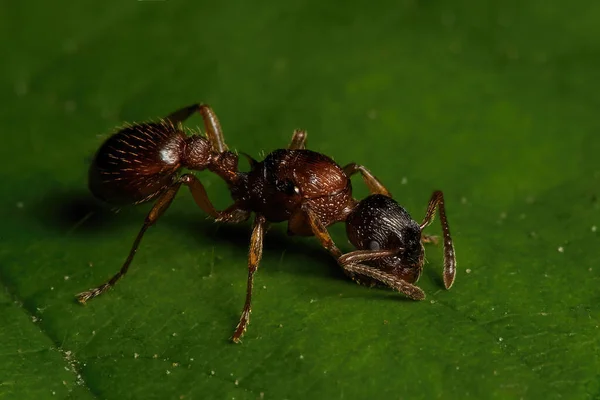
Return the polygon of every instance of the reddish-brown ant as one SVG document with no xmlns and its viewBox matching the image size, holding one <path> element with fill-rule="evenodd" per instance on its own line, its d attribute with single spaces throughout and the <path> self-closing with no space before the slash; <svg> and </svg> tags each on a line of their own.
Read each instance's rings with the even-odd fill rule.
<svg viewBox="0 0 600 400">
<path fill-rule="evenodd" d="M 109 138 L 98 151 L 89 172 L 89 188 L 96 197 L 114 204 L 136 204 L 155 199 L 155 204 L 147 216 L 120 271 L 105 283 L 78 295 L 79 302 L 84 303 L 108 290 L 126 273 L 146 230 L 156 222 L 169 206 L 181 185 L 187 186 L 198 206 L 217 221 L 238 222 L 247 220 L 253 211 L 255 215 L 249 250 L 247 290 L 245 303 L 240 320 L 232 337 L 233 342 L 239 342 L 249 322 L 254 275 L 262 255 L 263 236 L 269 222 L 288 221 L 288 234 L 315 236 L 336 259 L 345 272 L 355 280 L 386 285 L 417 301 L 425 298 L 424 292 L 414 284 L 421 274 L 424 261 L 423 242 L 432 241 L 432 237 L 422 234 L 423 229 L 432 221 L 437 207 L 443 230 L 445 287 L 450 289 L 455 277 L 455 256 L 445 212 L 442 192 L 436 191 L 431 198 L 424 221 L 419 225 L 391 196 L 385 187 L 365 167 L 352 163 L 342 168 L 328 156 L 305 149 L 306 132 L 295 130 L 289 148 L 274 150 L 260 163 L 248 156 L 251 166 L 250 172 L 238 172 L 238 155 L 226 147 L 218 119 L 210 107 L 196 104 L 182 109 L 159 121 L 126 126 Z M 192 174 L 177 175 L 181 168 L 213 171 L 227 183 L 234 203 L 223 211 L 217 211 L 209 199 L 202 183 Z M 344 254 L 335 245 L 326 228 L 331 224 L 342 221 L 346 223 L 348 237 L 357 250 Z M 184 134 L 180 124 L 195 112 L 199 112 L 204 121 L 206 137 Z M 353 199 L 350 177 L 357 173 L 361 174 L 372 195 L 361 201 Z"/>
</svg>

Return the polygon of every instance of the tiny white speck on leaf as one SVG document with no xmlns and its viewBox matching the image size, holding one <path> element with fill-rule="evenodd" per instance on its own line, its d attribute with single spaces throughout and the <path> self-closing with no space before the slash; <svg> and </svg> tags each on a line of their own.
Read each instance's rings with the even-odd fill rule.
<svg viewBox="0 0 600 400">
<path fill-rule="evenodd" d="M 215 371 L 213 370 L 211 370 L 211 375 L 215 375 Z"/>
<path fill-rule="evenodd" d="M 237 387 L 239 385 L 239 381 L 236 379 L 234 383 Z"/>
<path fill-rule="evenodd" d="M 559 249 L 557 249 L 559 253 L 564 253 L 564 249 L 561 245 L 560 247 L 557 248 Z"/>
<path fill-rule="evenodd" d="M 301 355 L 298 357 L 302 360 L 305 358 L 303 357 L 305 356 Z"/>
<path fill-rule="evenodd" d="M 407 184 L 408 180 L 407 181 L 407 177 L 403 177 L 401 180 L 401 184 L 403 185 Z"/>
<path fill-rule="evenodd" d="M 74 101 L 68 100 L 70 101 L 66 101 L 64 106 L 67 113 L 71 113 L 75 111 L 77 107 L 76 103 Z"/>
<path fill-rule="evenodd" d="M 591 228 L 592 233 L 593 232 L 596 232 L 597 230 L 597 226 L 595 225 L 594 224 Z"/>
<path fill-rule="evenodd" d="M 136 360 L 139 356 L 139 354 L 138 353 L 134 353 L 134 357 Z"/>
<path fill-rule="evenodd" d="M 473 271 L 470 269 L 466 269 L 465 273 L 466 272 L 468 274 L 469 274 Z"/>
<path fill-rule="evenodd" d="M 69 276 L 64 276 L 64 280 L 66 281 L 69 280 Z"/>
<path fill-rule="evenodd" d="M 29 85 L 25 82 L 21 81 L 19 82 L 17 82 L 14 87 L 15 93 L 17 96 L 21 97 L 27 94 L 29 89 L 28 86 Z"/>
<path fill-rule="evenodd" d="M 437 302 L 434 300 L 430 300 L 431 305 L 432 304 L 435 304 Z"/>
<path fill-rule="evenodd" d="M 51 287 L 50 290 L 54 290 L 54 287 Z"/>
<path fill-rule="evenodd" d="M 166 374 L 169 375 L 171 374 L 171 371 L 170 370 L 166 370 Z"/>
<path fill-rule="evenodd" d="M 501 342 L 503 341 L 503 338 L 501 337 L 499 337 L 498 341 Z"/>
<path fill-rule="evenodd" d="M 155 359 L 159 358 L 158 357 L 158 354 L 154 354 L 153 357 Z"/>
<path fill-rule="evenodd" d="M 174 337 L 178 336 L 176 335 L 178 334 L 174 332 L 172 335 Z"/>
</svg>

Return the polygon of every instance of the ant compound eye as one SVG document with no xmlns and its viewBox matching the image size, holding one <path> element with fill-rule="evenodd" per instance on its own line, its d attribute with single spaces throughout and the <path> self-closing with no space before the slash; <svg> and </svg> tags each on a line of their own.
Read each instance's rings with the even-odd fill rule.
<svg viewBox="0 0 600 400">
<path fill-rule="evenodd" d="M 368 246 L 370 250 L 380 250 L 380 245 L 377 241 L 373 240 L 372 241 L 368 243 L 370 244 Z"/>
</svg>

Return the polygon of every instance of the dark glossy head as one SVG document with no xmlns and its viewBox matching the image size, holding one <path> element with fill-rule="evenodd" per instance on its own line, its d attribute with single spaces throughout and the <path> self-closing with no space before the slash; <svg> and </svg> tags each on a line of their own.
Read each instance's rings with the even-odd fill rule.
<svg viewBox="0 0 600 400">
<path fill-rule="evenodd" d="M 421 241 L 421 231 L 418 223 L 413 220 L 406 210 L 390 197 L 376 194 L 369 196 L 361 201 L 348 216 L 346 220 L 346 229 L 349 240 L 358 250 L 398 250 L 397 254 L 374 261 L 364 262 L 366 264 L 400 276 L 407 282 L 412 283 L 417 281 L 422 270 L 424 251 Z"/>
</svg>

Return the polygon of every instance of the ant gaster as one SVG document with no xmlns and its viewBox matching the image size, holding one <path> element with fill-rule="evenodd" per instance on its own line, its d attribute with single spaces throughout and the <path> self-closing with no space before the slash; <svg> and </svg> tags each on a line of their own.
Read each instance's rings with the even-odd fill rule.
<svg viewBox="0 0 600 400">
<path fill-rule="evenodd" d="M 249 249 L 247 291 L 244 308 L 232 338 L 233 342 L 239 342 L 249 322 L 254 275 L 262 255 L 263 239 L 268 223 L 288 221 L 288 234 L 315 236 L 336 259 L 347 275 L 360 282 L 379 283 L 401 292 L 410 298 L 420 300 L 425 298 L 424 292 L 414 284 L 421 274 L 424 261 L 423 242 L 434 241 L 434 237 L 422 234 L 423 229 L 432 221 L 437 207 L 443 230 L 444 258 L 444 284 L 448 290 L 454 281 L 456 260 L 445 212 L 442 191 L 436 191 L 431 198 L 424 221 L 419 225 L 394 201 L 386 188 L 363 166 L 353 163 L 342 168 L 329 157 L 305 148 L 306 132 L 296 129 L 287 149 L 275 150 L 259 162 L 246 155 L 252 167 L 249 172 L 238 172 L 238 155 L 227 148 L 218 119 L 210 107 L 196 104 L 177 111 L 157 122 L 140 123 L 126 126 L 107 139 L 98 151 L 89 171 L 89 188 L 96 197 L 112 204 L 134 204 L 156 200 L 147 216 L 120 271 L 105 283 L 78 295 L 78 301 L 84 303 L 108 290 L 126 273 L 146 230 L 155 223 L 167 209 L 181 186 L 187 186 L 198 206 L 215 220 L 235 223 L 247 220 L 251 213 L 255 214 Z M 220 212 L 210 202 L 203 184 L 192 174 L 177 175 L 181 168 L 200 171 L 207 169 L 227 182 L 234 204 Z M 348 237 L 357 250 L 343 255 L 329 235 L 327 227 L 333 223 L 345 221 Z M 196 112 L 202 116 L 207 137 L 198 135 L 186 136 L 180 124 Z M 350 177 L 359 172 L 372 194 L 360 202 L 353 198 Z"/>
</svg>

